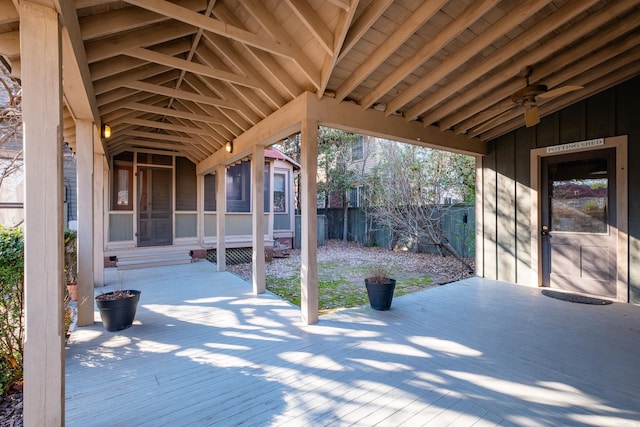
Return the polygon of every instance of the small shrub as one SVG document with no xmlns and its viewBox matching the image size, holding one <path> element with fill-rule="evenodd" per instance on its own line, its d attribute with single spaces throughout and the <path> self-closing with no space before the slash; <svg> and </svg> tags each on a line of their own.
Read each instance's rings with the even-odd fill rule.
<svg viewBox="0 0 640 427">
<path fill-rule="evenodd" d="M 374 264 L 368 271 L 368 276 L 365 278 L 371 283 L 388 283 L 390 278 L 390 274 L 388 270 L 385 266 L 378 264 Z"/>
<path fill-rule="evenodd" d="M 24 300 L 24 252 L 23 233 L 21 229 L 0 226 L 0 392 L 4 393 L 14 384 L 22 380 L 23 341 L 24 331 L 23 304 Z"/>
</svg>

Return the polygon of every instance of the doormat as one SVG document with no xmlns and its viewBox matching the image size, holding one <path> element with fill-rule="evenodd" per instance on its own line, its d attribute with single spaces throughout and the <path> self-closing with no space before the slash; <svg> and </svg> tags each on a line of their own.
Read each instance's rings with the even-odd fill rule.
<svg viewBox="0 0 640 427">
<path fill-rule="evenodd" d="M 556 299 L 577 303 L 596 305 L 607 305 L 612 303 L 612 301 L 603 299 L 585 296 L 577 294 L 568 293 L 549 290 L 542 290 L 542 294 Z"/>
</svg>

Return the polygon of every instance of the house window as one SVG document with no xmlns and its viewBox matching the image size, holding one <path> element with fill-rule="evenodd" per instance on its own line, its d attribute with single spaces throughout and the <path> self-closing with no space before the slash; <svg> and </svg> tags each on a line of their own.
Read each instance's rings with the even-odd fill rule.
<svg viewBox="0 0 640 427">
<path fill-rule="evenodd" d="M 133 210 L 132 199 L 132 166 L 120 166 L 116 165 L 114 168 L 113 177 L 113 187 L 112 210 Z"/>
<path fill-rule="evenodd" d="M 196 165 L 187 158 L 177 157 L 176 160 L 175 172 L 176 188 L 176 211 L 196 211 L 197 207 L 197 184 Z"/>
<path fill-rule="evenodd" d="M 355 186 L 357 187 L 352 187 L 349 192 L 349 206 L 352 207 L 361 207 L 362 190 L 362 186 Z"/>
<path fill-rule="evenodd" d="M 227 212 L 250 212 L 250 162 L 244 161 L 239 164 L 232 166 L 227 169 L 226 186 Z"/>
<path fill-rule="evenodd" d="M 217 189 L 216 182 L 216 174 L 207 174 L 204 178 L 204 210 L 208 212 L 216 212 L 216 193 Z"/>
<path fill-rule="evenodd" d="M 351 156 L 353 161 L 362 160 L 363 160 L 364 156 L 363 147 L 363 137 L 359 136 L 354 142 L 352 146 L 352 151 Z"/>
<path fill-rule="evenodd" d="M 286 193 L 286 179 L 287 175 L 284 173 L 274 173 L 273 198 L 274 212 L 276 213 L 281 212 L 279 213 L 287 212 Z"/>
</svg>

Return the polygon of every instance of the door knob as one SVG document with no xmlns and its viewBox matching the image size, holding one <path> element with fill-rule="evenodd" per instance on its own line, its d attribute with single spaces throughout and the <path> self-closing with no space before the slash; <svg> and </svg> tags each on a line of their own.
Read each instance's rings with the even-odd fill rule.
<svg viewBox="0 0 640 427">
<path fill-rule="evenodd" d="M 544 225 L 542 227 L 541 235 L 546 236 L 550 236 L 550 231 L 548 226 Z"/>
</svg>

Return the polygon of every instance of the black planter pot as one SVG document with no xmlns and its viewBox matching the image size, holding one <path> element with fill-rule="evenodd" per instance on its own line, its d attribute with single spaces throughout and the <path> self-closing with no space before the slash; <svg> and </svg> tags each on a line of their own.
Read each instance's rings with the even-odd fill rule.
<svg viewBox="0 0 640 427">
<path fill-rule="evenodd" d="M 390 310 L 396 283 L 396 279 L 390 279 L 385 283 L 380 283 L 370 282 L 369 279 L 365 279 L 365 283 L 371 307 L 376 310 Z"/>
<path fill-rule="evenodd" d="M 127 291 L 132 295 L 131 297 L 109 300 L 96 298 L 96 304 L 99 309 L 103 324 L 106 330 L 110 332 L 114 332 L 129 328 L 132 324 L 135 317 L 138 302 L 140 298 L 141 291 L 133 290 Z M 112 291 L 103 295 L 109 295 L 114 293 Z"/>
</svg>

